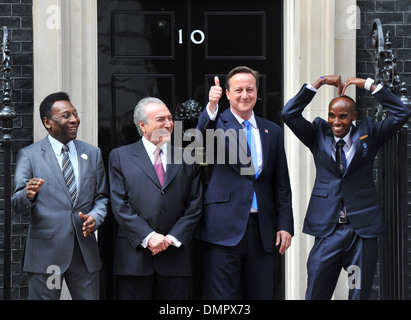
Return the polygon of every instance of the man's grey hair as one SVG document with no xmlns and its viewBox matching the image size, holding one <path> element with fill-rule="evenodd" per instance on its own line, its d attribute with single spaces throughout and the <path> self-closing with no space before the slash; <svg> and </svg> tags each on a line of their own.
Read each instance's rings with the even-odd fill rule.
<svg viewBox="0 0 411 320">
<path fill-rule="evenodd" d="M 142 136 L 144 135 L 142 129 L 140 128 L 139 121 L 146 123 L 148 122 L 146 111 L 146 105 L 153 103 L 158 104 L 165 104 L 163 101 L 157 98 L 153 97 L 146 97 L 139 101 L 137 105 L 134 110 L 134 122 L 141 137 Z"/>
</svg>

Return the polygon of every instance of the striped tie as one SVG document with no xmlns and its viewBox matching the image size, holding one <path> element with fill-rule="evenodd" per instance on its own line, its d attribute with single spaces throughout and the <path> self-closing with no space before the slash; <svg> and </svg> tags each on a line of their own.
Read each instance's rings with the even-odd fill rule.
<svg viewBox="0 0 411 320">
<path fill-rule="evenodd" d="M 68 154 L 69 148 L 67 145 L 63 145 L 62 149 L 63 155 L 63 159 L 62 170 L 65 181 L 71 196 L 71 200 L 73 204 L 75 200 L 77 195 L 77 191 L 75 177 L 74 170 Z"/>
</svg>

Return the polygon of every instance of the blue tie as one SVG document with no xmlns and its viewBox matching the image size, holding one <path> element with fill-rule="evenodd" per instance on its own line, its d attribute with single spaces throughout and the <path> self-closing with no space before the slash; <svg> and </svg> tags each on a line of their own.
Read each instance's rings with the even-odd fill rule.
<svg viewBox="0 0 411 320">
<path fill-rule="evenodd" d="M 251 126 L 250 125 L 249 121 L 244 121 L 243 124 L 245 125 L 246 131 L 247 141 L 251 154 L 252 161 L 255 171 L 255 178 L 259 177 L 258 176 L 258 161 L 256 148 Z M 254 192 L 252 203 L 252 207 L 257 210 L 258 209 L 257 202 L 256 193 Z"/>
</svg>

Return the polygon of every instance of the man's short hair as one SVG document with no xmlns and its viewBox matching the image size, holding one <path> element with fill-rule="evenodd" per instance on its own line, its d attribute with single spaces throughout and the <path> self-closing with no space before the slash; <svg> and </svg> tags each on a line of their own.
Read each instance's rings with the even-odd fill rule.
<svg viewBox="0 0 411 320">
<path fill-rule="evenodd" d="M 148 119 L 147 120 L 146 108 L 145 110 L 146 105 L 153 103 L 157 104 L 161 104 L 165 105 L 165 103 L 161 100 L 157 98 L 153 97 L 147 97 L 142 99 L 141 99 L 136 106 L 134 110 L 134 122 L 141 137 L 143 137 L 144 134 L 140 127 L 140 126 L 138 122 L 140 121 L 144 123 L 147 123 Z"/>
<path fill-rule="evenodd" d="M 227 76 L 225 82 L 225 87 L 228 91 L 229 89 L 229 82 L 231 78 L 232 77 L 236 74 L 241 73 L 245 73 L 252 74 L 254 77 L 256 81 L 256 87 L 258 91 L 259 85 L 259 72 L 250 68 L 246 66 L 238 66 L 230 71 Z"/>
<path fill-rule="evenodd" d="M 51 110 L 53 106 L 56 101 L 66 101 L 70 102 L 70 98 L 68 94 L 65 92 L 57 92 L 49 95 L 42 101 L 39 108 L 40 116 L 41 120 L 44 126 L 44 118 L 46 118 L 50 119 L 51 117 Z"/>
</svg>

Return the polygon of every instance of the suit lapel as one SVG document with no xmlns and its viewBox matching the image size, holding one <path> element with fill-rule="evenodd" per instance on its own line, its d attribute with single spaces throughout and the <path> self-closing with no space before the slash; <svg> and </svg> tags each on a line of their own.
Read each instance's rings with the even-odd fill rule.
<svg viewBox="0 0 411 320">
<path fill-rule="evenodd" d="M 42 155 L 46 163 L 47 164 L 54 175 L 58 183 L 61 187 L 68 198 L 70 202 L 71 201 L 71 197 L 69 191 L 65 182 L 63 176 L 61 169 L 57 161 L 57 159 L 54 153 L 54 151 L 48 139 L 48 137 L 47 137 L 42 140 L 41 148 L 42 150 Z"/>
<path fill-rule="evenodd" d="M 176 151 L 174 146 L 173 148 L 169 142 L 168 146 L 167 155 L 167 168 L 165 178 L 163 185 L 163 189 L 167 187 L 173 180 L 178 172 L 182 164 L 183 158 L 182 160 L 181 155 L 183 154 Z"/>
<path fill-rule="evenodd" d="M 78 166 L 78 172 L 77 183 L 78 181 L 77 187 L 78 191 L 77 198 L 81 197 L 82 192 L 81 183 L 85 175 L 88 170 L 89 166 L 88 156 L 86 151 L 84 147 L 79 144 L 77 140 L 74 140 L 74 142 L 76 147 Z"/>
<path fill-rule="evenodd" d="M 234 137 L 236 142 L 235 144 L 231 144 L 229 139 L 229 154 L 238 154 L 237 159 L 237 168 L 244 166 L 249 166 L 249 164 L 243 164 L 244 160 L 248 159 L 247 155 L 248 147 L 247 143 L 246 134 L 242 126 L 234 116 L 229 108 L 221 115 L 221 119 L 225 127 L 223 129 L 226 135 L 228 136 L 230 135 Z M 238 145 L 238 151 L 236 150 Z M 230 161 L 227 158 L 226 161 Z"/>
<path fill-rule="evenodd" d="M 351 170 L 356 167 L 356 163 L 361 157 L 361 151 L 360 153 L 361 148 L 360 131 L 357 127 L 353 126 L 351 134 L 352 143 L 354 144 L 355 148 L 355 152 L 350 164 L 347 169 L 346 173 L 350 170 Z"/>
<path fill-rule="evenodd" d="M 241 136 L 239 135 L 244 135 L 245 138 L 245 136 L 244 131 L 242 126 L 237 120 L 229 109 L 226 110 L 226 111 L 221 114 L 221 120 L 222 120 L 225 127 L 223 132 L 227 132 L 233 136 L 238 140 L 242 140 L 238 138 Z M 240 148 L 244 149 L 241 151 L 246 152 L 247 152 L 247 147 L 241 144 L 240 143 Z"/>
<path fill-rule="evenodd" d="M 142 170 L 152 182 L 156 184 L 160 189 L 162 188 L 159 181 L 153 165 L 142 142 L 141 138 L 135 145 L 136 145 L 136 147 L 135 152 L 130 155 L 132 159 Z"/>
<path fill-rule="evenodd" d="M 265 127 L 264 126 L 264 121 L 260 118 L 256 116 L 256 120 L 259 131 L 261 143 L 262 160 L 263 158 L 262 165 L 262 169 L 261 171 L 262 173 L 267 164 L 267 159 L 270 148 L 271 143 L 270 142 L 270 135 L 267 128 Z"/>
<path fill-rule="evenodd" d="M 334 168 L 339 175 L 341 174 L 341 172 L 338 165 L 333 157 L 332 151 L 333 149 L 333 142 L 334 136 L 332 132 L 331 128 L 327 128 L 326 134 L 325 134 L 324 138 L 325 150 L 327 154 L 327 156 L 330 160 Z"/>
</svg>

